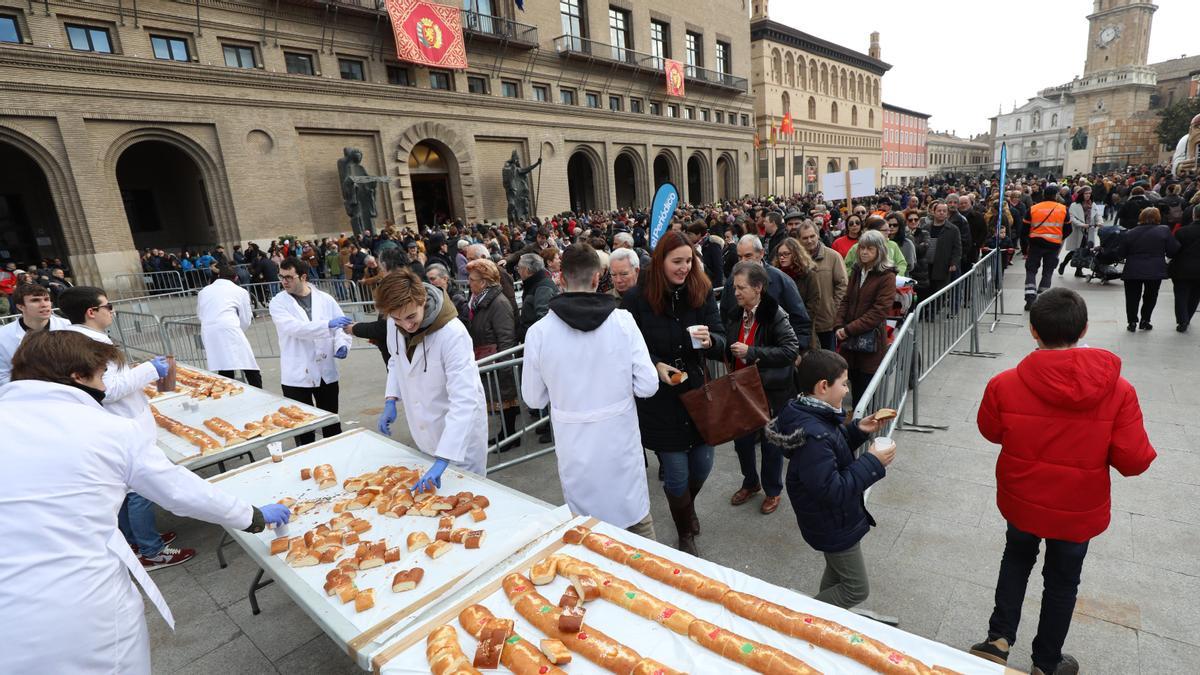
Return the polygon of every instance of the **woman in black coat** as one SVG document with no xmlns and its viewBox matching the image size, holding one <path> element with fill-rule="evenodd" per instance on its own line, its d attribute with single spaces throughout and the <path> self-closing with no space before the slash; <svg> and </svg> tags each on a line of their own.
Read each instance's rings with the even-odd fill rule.
<svg viewBox="0 0 1200 675">
<path fill-rule="evenodd" d="M 704 381 L 703 362 L 706 357 L 718 360 L 724 356 L 726 341 L 716 301 L 698 255 L 681 231 L 667 231 L 654 248 L 650 269 L 643 271 L 638 286 L 625 296 L 623 304 L 638 324 L 661 381 L 657 394 L 647 399 L 636 399 L 642 444 L 656 453 L 664 470 L 663 485 L 679 537 L 679 549 L 696 555 L 693 536 L 700 530 L 693 503 L 712 467 L 714 448 L 704 442 L 679 397 L 684 392 L 701 387 Z"/>
<path fill-rule="evenodd" d="M 1135 332 L 1137 328 L 1148 331 L 1153 328 L 1150 322 L 1157 300 L 1162 280 L 1167 277 L 1167 257 L 1173 257 L 1180 248 L 1180 242 L 1173 237 L 1169 227 L 1162 225 L 1160 211 L 1154 207 L 1145 207 L 1138 216 L 1138 225 L 1122 235 L 1120 246 L 1120 256 L 1126 260 L 1123 274 L 1128 332 Z M 1139 323 L 1139 300 L 1141 309 Z"/>
<path fill-rule="evenodd" d="M 745 261 L 737 263 L 732 272 L 733 290 L 737 303 L 723 316 L 728 346 L 726 357 L 735 371 L 756 364 L 773 417 L 796 395 L 794 379 L 795 362 L 799 352 L 799 344 L 786 313 L 766 291 L 770 279 L 761 263 Z M 761 489 L 766 493 L 760 511 L 764 514 L 773 513 L 779 505 L 783 488 L 783 458 L 779 448 L 763 439 L 762 446 L 761 475 L 756 469 L 755 446 L 763 437 L 761 429 L 736 439 L 734 443 L 743 477 L 742 487 L 731 497 L 731 505 L 741 505 Z"/>
<path fill-rule="evenodd" d="M 1192 317 L 1200 306 L 1200 206 L 1196 206 L 1191 223 L 1181 228 L 1174 235 L 1180 246 L 1169 267 L 1169 274 L 1173 284 L 1175 303 L 1175 310 L 1178 332 L 1186 332 Z"/>
</svg>

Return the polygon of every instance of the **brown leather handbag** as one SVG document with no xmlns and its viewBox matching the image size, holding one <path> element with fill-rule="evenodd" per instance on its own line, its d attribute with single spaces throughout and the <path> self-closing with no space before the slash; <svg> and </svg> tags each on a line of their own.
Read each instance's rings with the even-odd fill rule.
<svg viewBox="0 0 1200 675">
<path fill-rule="evenodd" d="M 757 366 L 753 364 L 737 370 L 729 369 L 729 374 L 713 380 L 709 379 L 707 363 L 703 367 L 705 382 L 701 387 L 681 394 L 680 399 L 706 443 L 714 446 L 722 444 L 763 428 L 770 418 L 768 401 Z"/>
</svg>

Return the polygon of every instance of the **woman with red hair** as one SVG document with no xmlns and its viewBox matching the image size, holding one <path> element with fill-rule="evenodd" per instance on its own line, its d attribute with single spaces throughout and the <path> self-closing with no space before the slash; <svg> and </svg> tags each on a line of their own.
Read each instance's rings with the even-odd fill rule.
<svg viewBox="0 0 1200 675">
<path fill-rule="evenodd" d="M 725 333 L 711 285 L 696 251 L 680 231 L 667 231 L 654 248 L 649 269 L 642 271 L 640 286 L 627 296 L 625 309 L 631 312 L 642 334 L 659 375 L 660 385 L 656 394 L 648 399 L 637 399 L 640 432 L 643 445 L 656 452 L 664 471 L 663 485 L 679 538 L 679 550 L 697 555 L 693 537 L 700 532 L 694 502 L 713 466 L 714 447 L 706 444 L 679 398 L 682 393 L 702 386 L 704 377 L 702 369 L 704 358 L 722 359 L 726 345 Z"/>
</svg>

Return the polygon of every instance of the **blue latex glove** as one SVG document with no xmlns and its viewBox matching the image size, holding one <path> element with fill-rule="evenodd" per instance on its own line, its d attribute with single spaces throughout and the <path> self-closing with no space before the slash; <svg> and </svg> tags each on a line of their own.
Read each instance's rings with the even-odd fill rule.
<svg viewBox="0 0 1200 675">
<path fill-rule="evenodd" d="M 166 356 L 157 356 L 152 359 L 151 361 L 160 379 L 167 376 L 169 369 L 169 365 Z"/>
<path fill-rule="evenodd" d="M 344 345 L 337 349 L 334 355 L 336 359 L 345 359 L 348 355 L 348 347 Z"/>
<path fill-rule="evenodd" d="M 354 322 L 350 317 L 342 316 L 334 318 L 329 321 L 328 326 L 331 329 L 339 330 Z"/>
<path fill-rule="evenodd" d="M 390 427 L 397 417 L 397 408 L 395 399 L 386 399 L 384 409 L 380 416 L 378 423 L 378 431 L 383 435 L 390 436 Z"/>
<path fill-rule="evenodd" d="M 434 487 L 441 488 L 441 476 L 448 464 L 447 460 L 438 457 L 426 474 L 418 482 L 412 490 L 416 493 L 422 493 L 430 490 Z"/>
<path fill-rule="evenodd" d="M 264 520 L 267 525 L 272 525 L 277 527 L 288 523 L 291 516 L 291 511 L 289 507 L 277 503 L 275 504 L 269 504 L 259 507 L 259 509 L 263 516 Z"/>
</svg>

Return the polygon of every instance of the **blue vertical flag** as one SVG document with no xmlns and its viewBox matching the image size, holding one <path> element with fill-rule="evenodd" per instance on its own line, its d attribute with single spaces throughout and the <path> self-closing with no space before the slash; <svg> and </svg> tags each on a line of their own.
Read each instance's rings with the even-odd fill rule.
<svg viewBox="0 0 1200 675">
<path fill-rule="evenodd" d="M 524 11 L 524 0 L 515 0 L 516 7 L 522 11 Z"/>
<path fill-rule="evenodd" d="M 660 186 L 655 195 L 650 213 L 650 249 L 654 248 L 660 238 L 668 228 L 679 200 L 677 190 L 674 185 L 668 182 Z"/>
<path fill-rule="evenodd" d="M 999 191 L 998 213 L 997 217 L 996 230 L 997 243 L 999 242 L 1000 230 L 1003 220 L 1003 213 L 1004 201 L 1006 197 L 1005 192 L 1007 165 L 1007 149 L 1006 142 L 1002 142 L 999 161 L 999 180 L 997 188 Z"/>
</svg>

